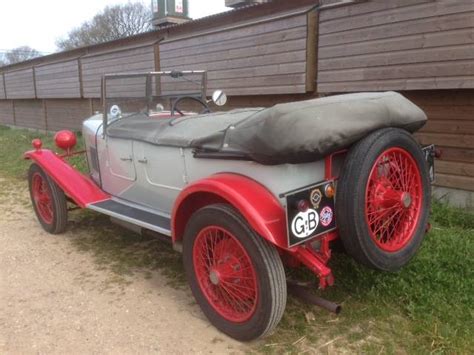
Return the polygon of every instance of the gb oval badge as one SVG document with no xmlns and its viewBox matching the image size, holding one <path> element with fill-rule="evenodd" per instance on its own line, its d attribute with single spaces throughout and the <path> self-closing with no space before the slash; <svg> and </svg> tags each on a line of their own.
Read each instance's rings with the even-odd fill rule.
<svg viewBox="0 0 474 355">
<path fill-rule="evenodd" d="M 291 225 L 291 230 L 294 236 L 298 238 L 305 238 L 310 236 L 317 228 L 319 224 L 319 217 L 317 212 L 313 209 L 309 209 L 304 212 L 299 212 L 293 219 Z"/>
</svg>

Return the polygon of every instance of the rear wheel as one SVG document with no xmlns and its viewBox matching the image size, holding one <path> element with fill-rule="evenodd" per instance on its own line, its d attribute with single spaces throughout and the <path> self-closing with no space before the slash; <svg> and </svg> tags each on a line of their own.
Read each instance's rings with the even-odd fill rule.
<svg viewBox="0 0 474 355">
<path fill-rule="evenodd" d="M 67 219 L 67 203 L 64 193 L 50 177 L 36 164 L 32 164 L 29 169 L 28 176 L 30 195 L 35 212 L 38 219 L 44 230 L 52 234 L 57 234 L 61 233 L 66 229 Z"/>
<path fill-rule="evenodd" d="M 389 271 L 397 270 L 407 263 L 417 251 L 423 238 L 428 221 L 430 201 L 430 184 L 427 166 L 422 150 L 410 134 L 402 129 L 389 128 L 374 132 L 352 147 L 346 158 L 338 183 L 336 213 L 342 241 L 347 252 L 357 260 L 373 268 Z"/>
<path fill-rule="evenodd" d="M 195 213 L 187 224 L 183 244 L 183 257 L 186 274 L 194 296 L 204 313 L 215 327 L 233 338 L 243 341 L 251 340 L 268 334 L 279 323 L 285 308 L 287 295 L 285 274 L 281 260 L 276 249 L 255 233 L 235 210 L 226 205 L 217 204 L 203 208 Z"/>
</svg>

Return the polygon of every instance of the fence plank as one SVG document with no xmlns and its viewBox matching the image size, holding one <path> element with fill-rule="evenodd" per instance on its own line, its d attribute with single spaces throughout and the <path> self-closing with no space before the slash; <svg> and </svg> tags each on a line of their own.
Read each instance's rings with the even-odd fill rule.
<svg viewBox="0 0 474 355">
<path fill-rule="evenodd" d="M 34 69 L 30 68 L 9 72 L 4 73 L 5 77 L 5 86 L 7 94 L 7 99 L 24 99 L 35 98 L 35 92 L 33 76 L 33 70 Z"/>
<path fill-rule="evenodd" d="M 41 66 L 35 67 L 35 73 L 37 92 L 37 98 L 79 98 L 81 95 L 80 91 L 79 70 L 79 64 L 78 60 L 72 60 L 70 61 L 62 62 Z"/>
<path fill-rule="evenodd" d="M 15 100 L 14 109 L 15 124 L 20 127 L 32 128 L 45 130 L 46 128 L 44 117 L 43 105 L 41 100 Z"/>
</svg>

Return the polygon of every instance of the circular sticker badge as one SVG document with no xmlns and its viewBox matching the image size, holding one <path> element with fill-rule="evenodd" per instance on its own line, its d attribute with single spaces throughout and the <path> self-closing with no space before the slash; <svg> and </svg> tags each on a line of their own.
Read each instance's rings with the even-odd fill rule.
<svg viewBox="0 0 474 355">
<path fill-rule="evenodd" d="M 320 190 L 318 189 L 316 189 L 312 191 L 310 195 L 310 199 L 311 203 L 315 209 L 318 209 L 322 199 L 322 194 Z"/>
<path fill-rule="evenodd" d="M 329 226 L 331 223 L 333 219 L 333 212 L 331 208 L 327 206 L 323 208 L 320 213 L 320 223 L 325 227 Z"/>
</svg>

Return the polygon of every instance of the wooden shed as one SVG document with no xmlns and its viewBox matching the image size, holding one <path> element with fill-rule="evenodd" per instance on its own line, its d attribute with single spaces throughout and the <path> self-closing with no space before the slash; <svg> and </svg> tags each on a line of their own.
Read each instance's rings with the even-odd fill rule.
<svg viewBox="0 0 474 355">
<path fill-rule="evenodd" d="M 436 185 L 450 189 L 438 189 L 439 194 L 450 193 L 452 199 L 467 202 L 474 206 L 474 102 L 474 0 L 393 0 L 387 1 L 322 2 L 319 12 L 318 63 L 317 92 L 323 94 L 364 91 L 374 91 L 393 90 L 401 92 L 425 110 L 429 118 L 427 125 L 416 136 L 422 144 L 436 143 L 443 151 L 442 158 L 436 162 L 437 176 Z M 458 190 L 471 191 L 467 193 Z"/>
<path fill-rule="evenodd" d="M 100 78 L 104 73 L 183 69 L 207 69 L 209 93 L 216 88 L 223 88 L 231 96 L 228 107 L 261 106 L 347 92 L 395 90 L 401 92 L 423 108 L 429 116 L 429 122 L 417 136 L 422 144 L 435 143 L 443 149 L 443 157 L 437 163 L 437 185 L 441 194 L 447 192 L 464 203 L 474 203 L 474 0 L 296 0 L 292 1 L 274 0 L 266 4 L 248 6 L 191 22 L 128 38 L 39 58 L 0 69 L 0 123 L 45 130 L 79 129 L 82 120 L 100 108 Z M 131 93 L 134 85 L 120 89 Z"/>
</svg>

